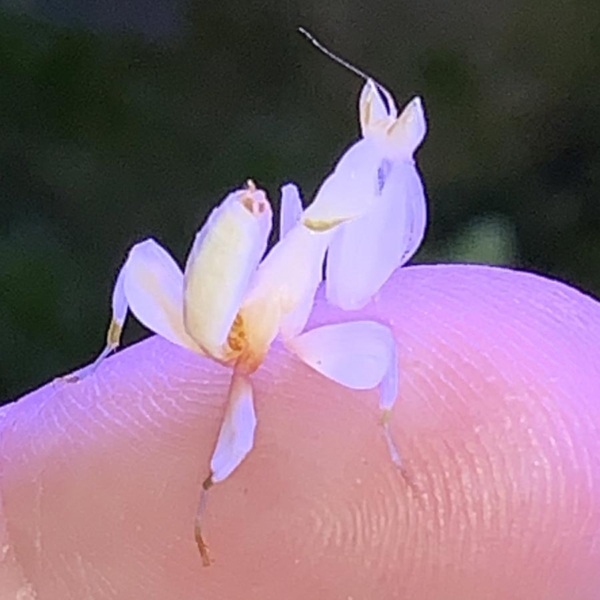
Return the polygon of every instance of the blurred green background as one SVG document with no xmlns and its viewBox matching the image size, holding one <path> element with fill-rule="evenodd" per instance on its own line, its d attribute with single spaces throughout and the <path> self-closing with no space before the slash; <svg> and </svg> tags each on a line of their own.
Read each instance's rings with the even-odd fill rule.
<svg viewBox="0 0 600 600">
<path fill-rule="evenodd" d="M 183 261 L 193 235 L 212 206 L 251 175 L 277 201 L 279 184 L 292 180 L 300 184 L 307 200 L 346 146 L 357 137 L 356 102 L 362 82 L 315 50 L 295 29 L 302 24 L 335 51 L 375 76 L 403 103 L 416 93 L 423 95 L 431 130 L 418 158 L 429 194 L 430 223 L 426 241 L 415 262 L 465 261 L 512 265 L 563 279 L 591 293 L 600 294 L 600 4 L 597 0 L 445 1 L 335 0 L 187 3 L 165 0 L 68 0 L 0 2 L 0 352 L 0 398 L 7 400 L 92 359 L 103 345 L 113 279 L 131 244 L 153 235 Z M 125 338 L 126 343 L 145 334 L 130 321 Z"/>
</svg>

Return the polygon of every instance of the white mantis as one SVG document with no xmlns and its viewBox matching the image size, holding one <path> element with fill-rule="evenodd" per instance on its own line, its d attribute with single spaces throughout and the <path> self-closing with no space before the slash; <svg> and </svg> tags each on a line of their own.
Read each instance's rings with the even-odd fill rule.
<svg viewBox="0 0 600 600">
<path fill-rule="evenodd" d="M 261 364 L 273 340 L 279 335 L 290 350 L 306 363 L 324 375 L 352 389 L 367 389 L 380 386 L 382 408 L 387 409 L 395 400 L 397 384 L 396 344 L 390 330 L 382 324 L 364 320 L 325 326 L 303 333 L 322 274 L 322 263 L 332 231 L 313 232 L 293 217 L 302 211 L 296 186 L 288 185 L 282 189 L 282 237 L 261 262 L 271 227 L 272 211 L 265 194 L 250 181 L 246 188 L 233 192 L 214 210 L 194 241 L 183 273 L 169 254 L 156 241 L 149 239 L 133 246 L 117 278 L 113 294 L 113 317 L 108 331 L 106 348 L 93 365 L 79 374 L 78 379 L 93 372 L 108 353 L 116 348 L 128 309 L 148 328 L 172 342 L 232 368 L 232 375 L 225 414 L 210 465 L 210 472 L 203 485 L 205 490 L 229 476 L 253 447 L 256 422 L 250 376 Z M 197 526 L 197 540 L 206 563 L 206 550 Z"/>
<path fill-rule="evenodd" d="M 71 380 L 93 373 L 104 358 L 118 346 L 128 309 L 143 325 L 171 342 L 232 368 L 226 409 L 203 488 L 224 480 L 238 467 L 253 447 L 256 424 L 251 376 L 259 367 L 277 335 L 289 350 L 309 366 L 338 383 L 352 389 L 378 389 L 386 436 L 394 462 L 401 461 L 387 429 L 389 416 L 398 391 L 398 363 L 396 342 L 388 326 L 363 320 L 327 325 L 304 332 L 322 276 L 323 261 L 328 252 L 326 285 L 328 301 L 350 310 L 364 305 L 385 282 L 393 270 L 412 257 L 422 240 L 426 220 L 424 192 L 412 156 L 426 132 L 421 102 L 415 98 L 398 118 L 392 95 L 368 78 L 358 101 L 363 138 L 349 148 L 318 191 L 312 204 L 304 211 L 297 188 L 290 184 L 282 189 L 279 242 L 264 256 L 272 223 L 272 210 L 266 195 L 250 181 L 245 188 L 230 193 L 212 213 L 195 238 L 183 272 L 167 251 L 151 238 L 133 246 L 118 276 L 113 293 L 113 312 L 105 349 L 94 363 Z M 205 564 L 210 564 L 198 523 L 195 534 Z"/>
<path fill-rule="evenodd" d="M 427 218 L 425 193 L 413 156 L 424 139 L 427 127 L 421 98 L 415 97 L 409 102 L 399 116 L 394 99 L 386 89 L 364 73 L 327 50 L 304 29 L 299 30 L 324 53 L 366 80 L 359 99 L 359 114 L 362 137 L 345 151 L 333 171 L 324 181 L 303 217 L 306 226 L 318 229 L 321 223 L 337 219 L 345 222 L 337 229 L 330 244 L 327 257 L 326 288 L 327 298 L 331 303 L 348 310 L 358 309 L 365 305 L 387 280 L 393 271 L 407 262 L 415 253 L 423 240 Z"/>
</svg>

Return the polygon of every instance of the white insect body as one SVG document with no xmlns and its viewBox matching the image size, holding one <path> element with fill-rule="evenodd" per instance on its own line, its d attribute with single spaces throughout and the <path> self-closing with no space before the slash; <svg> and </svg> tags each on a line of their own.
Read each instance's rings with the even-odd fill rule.
<svg viewBox="0 0 600 600">
<path fill-rule="evenodd" d="M 394 101 L 390 94 L 372 80 L 367 80 L 360 97 L 359 106 L 362 138 L 347 149 L 331 173 L 324 181 L 303 218 L 307 227 L 318 230 L 321 223 L 330 221 L 335 218 L 344 220 L 334 233 L 327 255 L 326 280 L 327 299 L 333 304 L 345 309 L 358 309 L 365 305 L 387 280 L 393 271 L 407 262 L 415 253 L 423 239 L 427 219 L 425 193 L 413 156 L 425 135 L 426 127 L 421 100 L 414 98 L 398 117 Z"/>
<path fill-rule="evenodd" d="M 287 347 L 308 365 L 329 378 L 352 389 L 369 389 L 381 386 L 381 408 L 389 411 L 397 393 L 397 365 L 396 344 L 390 329 L 379 323 L 363 320 L 324 326 L 303 333 L 321 279 L 324 256 L 335 229 L 333 225 L 323 231 L 314 231 L 303 225 L 301 201 L 296 187 L 288 184 L 282 190 L 281 238 L 261 262 L 271 228 L 272 212 L 265 193 L 249 182 L 247 188 L 233 192 L 214 210 L 195 238 L 183 273 L 172 257 L 152 238 L 133 246 L 117 278 L 113 295 L 113 315 L 107 336 L 107 346 L 95 363 L 80 373 L 77 379 L 94 371 L 107 354 L 117 347 L 128 309 L 148 328 L 168 340 L 232 368 L 227 407 L 210 465 L 210 473 L 203 484 L 204 490 L 229 476 L 253 447 L 256 422 L 250 376 L 261 364 L 273 340 L 279 335 Z"/>
<path fill-rule="evenodd" d="M 415 97 L 399 116 L 391 94 L 369 77 L 358 101 L 362 138 L 350 146 L 321 185 L 312 204 L 304 211 L 297 188 L 291 184 L 282 187 L 280 239 L 263 260 L 272 224 L 272 210 L 265 193 L 249 181 L 246 188 L 232 192 L 214 209 L 194 240 L 183 273 L 170 254 L 151 238 L 133 246 L 117 278 L 112 299 L 113 316 L 107 335 L 107 346 L 95 362 L 71 379 L 80 379 L 94 371 L 105 357 L 117 347 L 128 310 L 147 328 L 176 344 L 232 368 L 226 411 L 210 463 L 210 473 L 203 484 L 204 490 L 231 475 L 253 447 L 256 422 L 250 376 L 260 366 L 274 339 L 279 335 L 286 347 L 312 368 L 332 380 L 351 389 L 379 389 L 382 422 L 393 461 L 401 467 L 400 458 L 389 432 L 389 417 L 398 392 L 398 350 L 390 328 L 366 319 L 328 325 L 304 332 L 322 276 L 323 261 L 327 252 L 326 289 L 328 301 L 345 309 L 357 309 L 367 303 L 392 273 L 415 253 L 423 238 L 426 222 L 425 193 L 412 156 L 424 138 L 426 127 L 421 100 Z M 197 522 L 196 536 L 205 564 L 210 562 Z"/>
<path fill-rule="evenodd" d="M 346 150 L 329 176 L 323 181 L 312 203 L 302 216 L 307 227 L 318 230 L 325 224 L 336 222 L 342 223 L 334 233 L 327 255 L 326 278 L 327 299 L 333 304 L 348 310 L 358 309 L 365 305 L 387 280 L 393 271 L 407 262 L 415 253 L 423 240 L 427 218 L 425 193 L 414 159 L 414 154 L 424 139 L 427 127 L 422 102 L 419 97 L 412 98 L 399 116 L 394 98 L 385 88 L 364 73 L 326 49 L 306 30 L 300 30 L 311 42 L 327 55 L 366 80 L 359 99 L 359 117 L 362 138 Z"/>
</svg>

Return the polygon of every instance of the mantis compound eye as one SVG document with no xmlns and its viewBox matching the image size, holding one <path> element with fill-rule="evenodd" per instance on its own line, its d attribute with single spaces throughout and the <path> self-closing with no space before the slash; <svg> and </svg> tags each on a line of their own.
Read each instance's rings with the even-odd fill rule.
<svg viewBox="0 0 600 600">
<path fill-rule="evenodd" d="M 383 191 L 385 185 L 390 174 L 392 167 L 392 162 L 384 158 L 377 170 L 377 195 L 381 195 Z"/>
</svg>

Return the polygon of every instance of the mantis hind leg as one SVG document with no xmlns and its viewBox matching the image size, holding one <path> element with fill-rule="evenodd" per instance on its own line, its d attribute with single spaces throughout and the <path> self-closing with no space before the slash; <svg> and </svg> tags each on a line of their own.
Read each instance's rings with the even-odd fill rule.
<svg viewBox="0 0 600 600">
<path fill-rule="evenodd" d="M 89 365 L 72 374 L 68 375 L 62 379 L 69 383 L 74 383 L 93 375 L 105 359 L 113 352 L 117 349 L 120 344 L 121 336 L 128 309 L 128 303 L 125 294 L 124 283 L 126 263 L 120 271 L 115 284 L 112 297 L 112 316 L 106 336 L 106 344 L 104 348 L 93 362 Z"/>
</svg>

